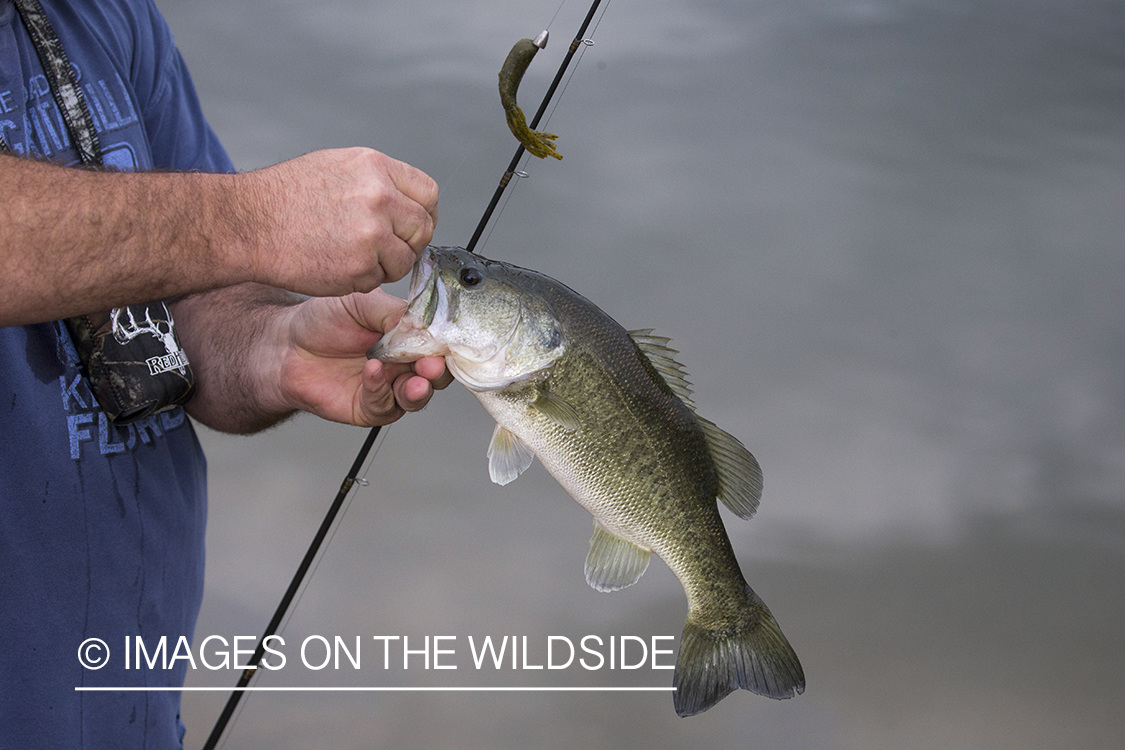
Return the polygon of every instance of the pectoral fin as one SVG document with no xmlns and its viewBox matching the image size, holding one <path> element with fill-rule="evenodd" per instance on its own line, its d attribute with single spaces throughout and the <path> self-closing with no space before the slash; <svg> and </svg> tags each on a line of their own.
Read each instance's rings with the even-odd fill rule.
<svg viewBox="0 0 1125 750">
<path fill-rule="evenodd" d="M 638 580 L 648 568 L 652 552 L 609 532 L 595 519 L 593 534 L 590 541 L 590 548 L 585 566 L 586 579 L 589 585 L 598 591 L 611 592 L 630 586 Z"/>
<path fill-rule="evenodd" d="M 536 396 L 531 406 L 563 428 L 570 432 L 576 431 L 580 426 L 579 416 L 575 409 L 566 401 L 543 388 L 537 388 Z"/>
<path fill-rule="evenodd" d="M 513 480 L 531 465 L 535 455 L 520 438 L 510 431 L 497 424 L 494 431 L 487 454 L 489 459 L 489 471 L 491 480 L 500 485 L 505 485 Z"/>
</svg>

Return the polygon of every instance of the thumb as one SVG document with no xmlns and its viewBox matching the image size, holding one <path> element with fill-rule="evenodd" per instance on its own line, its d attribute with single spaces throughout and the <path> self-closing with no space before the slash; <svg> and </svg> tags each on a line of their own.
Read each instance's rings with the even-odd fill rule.
<svg viewBox="0 0 1125 750">
<path fill-rule="evenodd" d="M 394 327 L 400 320 L 406 309 L 407 305 L 405 301 L 384 292 L 380 289 L 376 289 L 369 292 L 350 295 L 347 300 L 350 313 L 359 325 L 372 331 L 382 334 Z"/>
</svg>

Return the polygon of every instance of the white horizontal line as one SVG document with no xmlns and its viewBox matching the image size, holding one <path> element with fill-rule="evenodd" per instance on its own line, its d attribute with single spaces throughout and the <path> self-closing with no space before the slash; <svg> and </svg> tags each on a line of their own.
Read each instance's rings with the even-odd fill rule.
<svg viewBox="0 0 1125 750">
<path fill-rule="evenodd" d="M 253 691 L 272 692 L 668 692 L 675 691 L 675 687 L 557 687 L 532 686 L 528 687 L 508 686 L 486 687 L 393 687 L 387 686 L 365 687 L 288 687 L 284 686 L 224 687 L 147 687 L 131 686 L 113 687 L 93 686 L 87 687 L 79 686 L 74 689 L 80 692 L 167 692 L 174 691 L 191 692 L 249 692 Z"/>
</svg>

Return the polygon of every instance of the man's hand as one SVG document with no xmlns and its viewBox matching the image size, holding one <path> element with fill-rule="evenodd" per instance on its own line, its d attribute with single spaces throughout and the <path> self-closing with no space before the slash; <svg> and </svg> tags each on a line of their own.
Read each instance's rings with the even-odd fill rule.
<svg viewBox="0 0 1125 750">
<path fill-rule="evenodd" d="M 405 302 L 378 290 L 336 298 L 313 298 L 287 310 L 273 321 L 274 334 L 267 331 L 267 337 L 282 343 L 277 364 L 276 392 L 270 395 L 280 406 L 308 411 L 330 420 L 365 426 L 388 424 L 408 412 L 424 408 L 435 388 L 443 388 L 451 381 L 441 357 L 432 357 L 405 364 L 388 364 L 366 358 L 366 352 L 399 320 L 406 307 Z"/>
<path fill-rule="evenodd" d="M 332 296 L 372 290 L 385 281 L 395 281 L 405 276 L 431 239 L 437 218 L 438 185 L 420 170 L 369 148 L 322 150 L 244 176 L 251 183 L 250 194 L 259 198 L 251 204 L 270 220 L 263 222 L 249 258 L 252 280 L 314 296 Z"/>
<path fill-rule="evenodd" d="M 182 341 L 197 377 L 197 392 L 186 408 L 193 417 L 216 430 L 245 433 L 261 430 L 302 409 L 330 420 L 365 426 L 387 424 L 426 405 L 436 388 L 444 388 L 452 380 L 441 358 L 425 358 L 412 363 L 388 364 L 366 358 L 366 352 L 402 315 L 406 303 L 379 290 L 333 298 L 310 298 L 296 304 L 293 295 L 266 287 L 246 285 L 184 298 L 173 305 Z"/>
</svg>

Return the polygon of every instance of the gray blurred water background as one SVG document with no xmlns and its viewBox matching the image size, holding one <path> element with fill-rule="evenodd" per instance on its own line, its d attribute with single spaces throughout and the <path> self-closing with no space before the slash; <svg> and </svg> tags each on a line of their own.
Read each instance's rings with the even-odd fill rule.
<svg viewBox="0 0 1125 750">
<path fill-rule="evenodd" d="M 764 466 L 766 494 L 754 521 L 724 516 L 747 578 L 770 606 L 803 660 L 808 692 L 786 703 L 735 693 L 703 716 L 678 720 L 668 693 L 253 693 L 230 732 L 226 748 L 1113 748 L 1125 737 L 1125 307 L 1125 5 L 1077 0 L 612 0 L 549 123 L 565 159 L 529 164 L 481 252 L 553 275 L 596 302 L 628 328 L 652 327 L 671 336 L 695 382 L 698 409 L 744 441 Z M 635 587 L 608 596 L 588 589 L 582 575 L 590 518 L 537 466 L 503 489 L 488 482 L 485 453 L 493 424 L 472 397 L 458 385 L 391 428 L 284 633 L 290 657 L 306 635 L 364 637 L 364 670 L 287 668 L 261 676 L 260 686 L 668 686 L 671 671 L 473 669 L 466 637 L 527 635 L 535 664 L 549 636 L 679 635 L 687 608 L 678 583 L 659 561 Z M 465 244 L 515 146 L 497 101 L 496 74 L 510 44 L 551 24 L 552 41 L 526 75 L 520 101 L 534 109 L 587 6 L 527 1 L 159 0 L 192 71 L 208 116 L 240 170 L 257 169 L 318 148 L 367 144 L 428 171 L 442 187 L 436 244 Z M 255 438 L 200 431 L 211 466 L 207 590 L 196 638 L 260 634 L 365 434 L 305 416 Z M 383 670 L 376 635 L 456 636 L 458 670 L 406 669 Z M 187 748 L 200 747 L 227 694 L 185 693 Z M 236 673 L 195 671 L 191 686 L 234 684 Z"/>
</svg>

